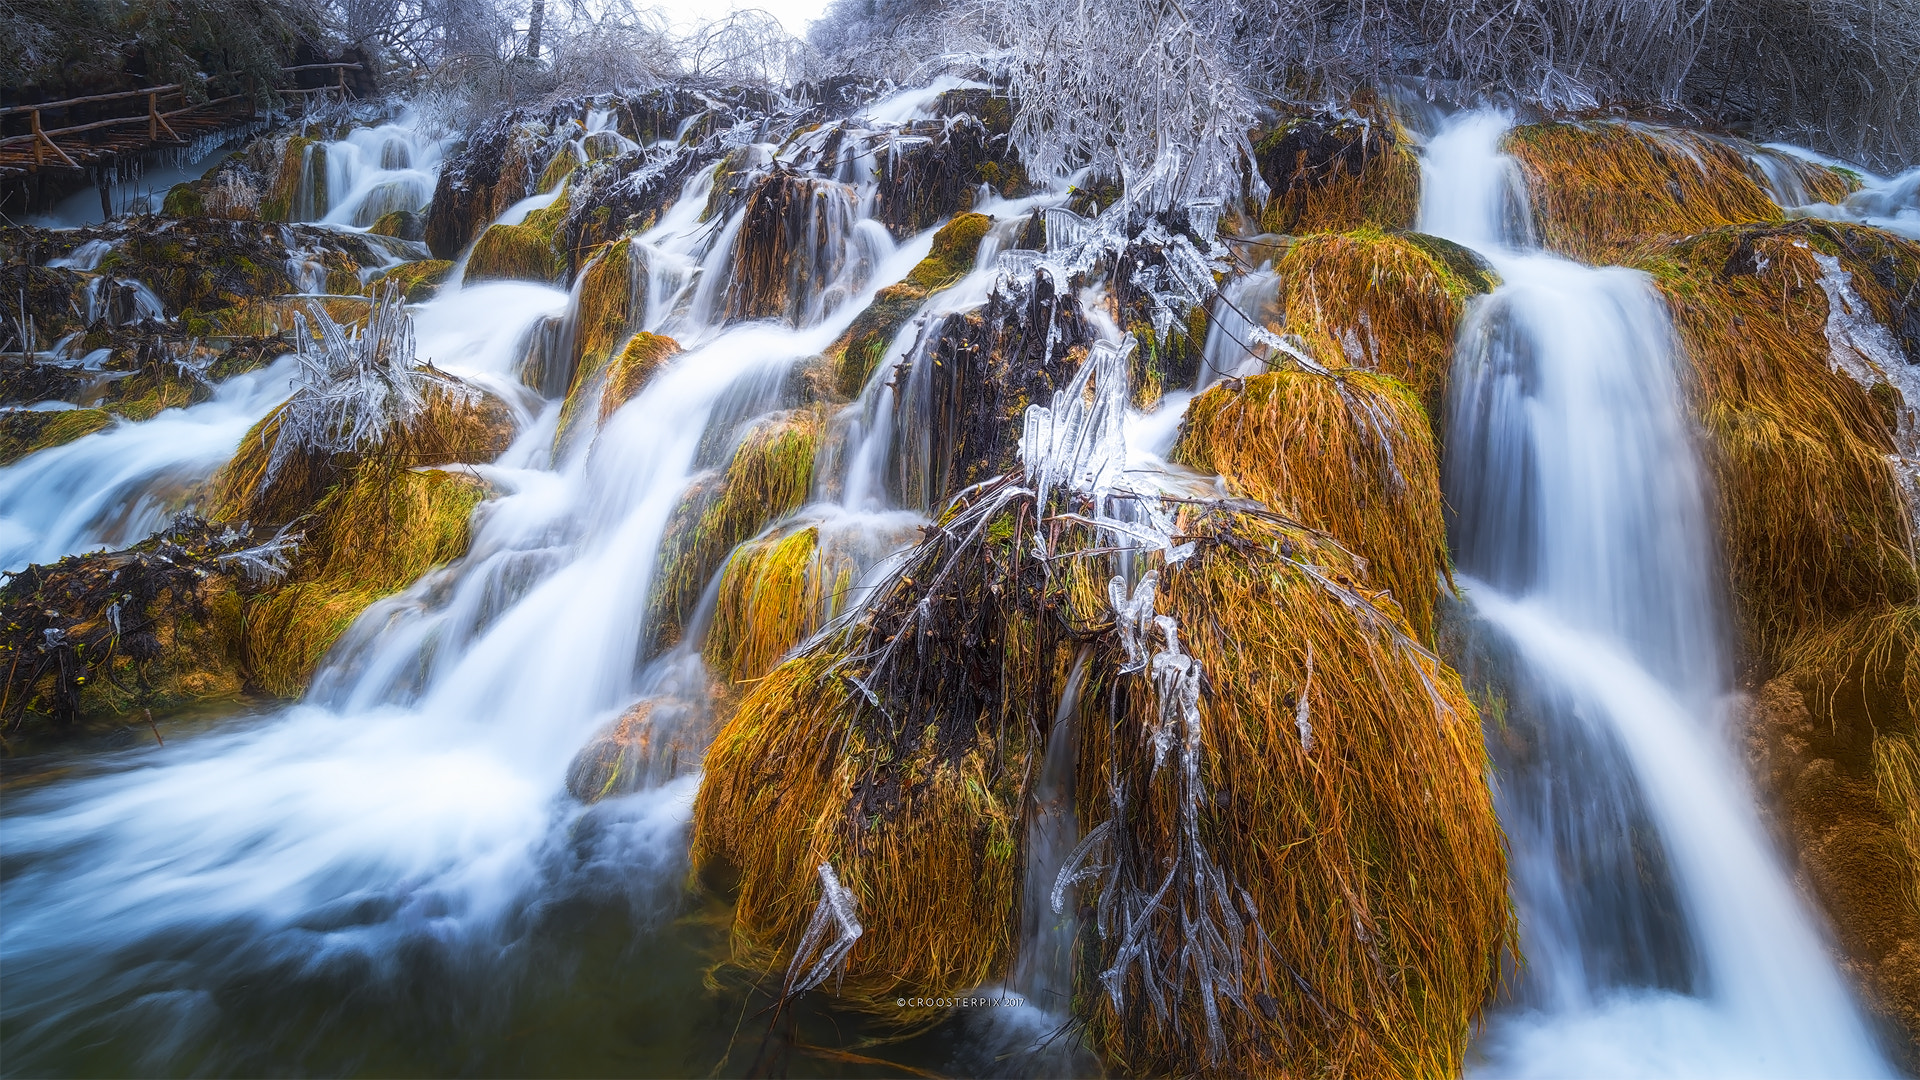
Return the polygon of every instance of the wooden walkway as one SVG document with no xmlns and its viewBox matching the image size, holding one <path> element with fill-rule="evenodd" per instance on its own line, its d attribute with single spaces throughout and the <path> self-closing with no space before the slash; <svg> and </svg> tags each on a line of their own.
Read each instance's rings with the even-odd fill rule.
<svg viewBox="0 0 1920 1080">
<path fill-rule="evenodd" d="M 110 164 L 123 155 L 135 155 L 151 150 L 190 145 L 193 140 L 255 119 L 254 94 L 236 94 L 195 104 L 186 102 L 183 87 L 176 85 L 0 108 L 0 181 L 16 179 L 47 169 L 81 170 Z M 339 86 L 278 90 L 284 96 L 300 98 L 309 107 L 315 95 L 346 94 L 345 71 L 359 64 L 315 64 L 283 69 L 286 73 L 323 69 L 339 69 Z M 124 113 L 82 123 L 65 122 L 76 109 L 97 114 L 102 111 Z"/>
</svg>

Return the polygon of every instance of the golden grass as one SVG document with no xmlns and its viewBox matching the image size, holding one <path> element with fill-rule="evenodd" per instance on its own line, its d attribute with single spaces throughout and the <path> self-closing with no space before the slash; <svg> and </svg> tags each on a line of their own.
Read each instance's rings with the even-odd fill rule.
<svg viewBox="0 0 1920 1080">
<path fill-rule="evenodd" d="M 551 284 L 563 281 L 568 273 L 568 253 L 564 248 L 558 229 L 568 214 L 569 193 L 565 192 L 549 207 L 529 213 L 523 223 L 516 225 L 493 224 L 476 241 L 469 257 L 463 280 L 468 283 L 502 279 L 531 281 Z"/>
<path fill-rule="evenodd" d="M 819 898 L 818 866 L 828 862 L 856 898 L 864 934 L 850 955 L 844 978 L 832 981 L 842 1004 L 873 1011 L 896 1023 L 921 1018 L 926 1011 L 895 1008 L 896 994 L 932 992 L 932 987 L 976 987 L 1003 975 L 1011 957 L 1016 921 L 1020 793 L 1012 772 L 992 765 L 1031 748 L 994 745 L 983 736 L 965 746 L 941 747 L 922 742 L 903 759 L 854 723 L 847 684 L 827 672 L 836 657 L 823 653 L 790 660 L 757 685 L 712 743 L 704 763 L 705 777 L 695 805 L 692 859 L 697 868 L 727 865 L 742 872 L 732 935 L 732 961 L 753 970 L 782 970 Z"/>
<path fill-rule="evenodd" d="M 411 584 L 423 574 L 464 554 L 469 540 L 469 520 L 475 506 L 486 496 L 486 485 L 468 474 L 434 470 L 415 470 L 372 461 L 355 469 L 352 477 L 334 487 L 313 510 L 299 562 L 287 583 L 247 605 L 244 657 L 252 682 L 269 693 L 289 698 L 301 693 L 328 649 L 370 604 Z"/>
<path fill-rule="evenodd" d="M 1305 570 L 1309 565 L 1358 594 L 1365 588 L 1337 552 L 1288 527 L 1242 516 L 1202 513 L 1187 521 L 1183 533 L 1202 538 L 1195 557 L 1162 571 L 1160 609 L 1175 618 L 1184 646 L 1206 673 L 1201 705 L 1207 802 L 1200 809 L 1201 834 L 1226 876 L 1253 895 L 1270 950 L 1251 936 L 1237 943 L 1250 984 L 1266 1001 L 1244 1011 L 1225 1006 L 1228 1055 L 1208 1064 L 1200 1004 L 1192 993 L 1178 1000 L 1178 1029 L 1156 1022 L 1133 974 L 1125 1013 L 1086 985 L 1093 1035 L 1115 1073 L 1319 1076 L 1458 1076 L 1471 1022 L 1497 986 L 1502 959 L 1516 946 L 1516 923 L 1507 897 L 1505 846 L 1485 779 L 1488 767 L 1476 712 L 1450 668 L 1394 636 L 1396 611 L 1378 596 L 1371 615 L 1335 598 Z M 1092 827 L 1112 814 L 1107 794 L 1116 777 L 1148 796 L 1130 807 L 1125 823 L 1139 873 L 1157 875 L 1178 848 L 1180 814 L 1171 785 L 1153 783 L 1153 752 L 1139 733 L 1156 708 L 1144 679 L 1106 676 L 1085 696 L 1078 791 L 1082 821 Z M 1147 946 L 1164 958 L 1161 970 L 1178 971 L 1178 918 L 1171 914 Z M 1313 739 L 1305 746 L 1295 721 L 1303 694 Z"/>
<path fill-rule="evenodd" d="M 1236 941 L 1248 983 L 1244 1010 L 1227 1009 L 1225 1053 L 1209 1062 L 1197 994 L 1175 995 L 1176 1022 L 1156 1020 L 1133 974 L 1122 1014 L 1093 979 L 1121 942 L 1085 929 L 1074 1001 L 1111 1068 L 1120 1074 L 1457 1075 L 1471 1020 L 1492 992 L 1517 930 L 1506 893 L 1504 848 L 1488 789 L 1478 720 L 1454 673 L 1413 643 L 1392 601 L 1368 589 L 1338 546 L 1269 516 L 1192 508 L 1178 527 L 1200 550 L 1162 575 L 1162 603 L 1205 675 L 1200 838 L 1231 882 L 1252 894 L 1265 932 Z M 1112 816 L 1115 785 L 1129 793 L 1121 843 L 1106 849 L 1149 892 L 1187 848 L 1174 764 L 1158 769 L 1146 734 L 1158 712 L 1148 680 L 1119 670 L 1122 653 L 1100 597 L 1100 564 L 1032 560 L 1032 499 L 999 486 L 974 493 L 987 518 L 952 506 L 866 609 L 758 681 L 709 749 L 694 818 L 693 858 L 697 871 L 731 870 L 738 882 L 731 963 L 770 974 L 785 970 L 819 897 L 815 868 L 828 863 L 855 895 L 864 932 L 847 958 L 838 1000 L 903 1023 L 917 1018 L 891 1000 L 1005 979 L 1017 937 L 1025 796 L 1072 657 L 1084 640 L 1094 644 L 1093 670 L 1077 709 L 1079 818 L 1091 829 Z M 1180 972 L 1179 900 L 1169 900 L 1143 943 L 1157 971 Z M 1105 879 L 1083 888 L 1080 905 L 1102 905 Z M 1303 694 L 1314 735 L 1308 747 L 1296 727 Z M 1071 527 L 1053 534 L 1064 552 L 1076 545 Z"/>
<path fill-rule="evenodd" d="M 283 524 L 312 511 L 331 486 L 362 462 L 353 454 L 325 458 L 300 453 L 289 457 L 269 482 L 267 476 L 284 406 L 277 407 L 246 433 L 234 457 L 210 480 L 207 516 L 216 521 Z M 397 467 L 486 462 L 505 450 L 514 436 L 513 417 L 506 403 L 491 395 L 435 389 L 429 391 L 426 410 L 406 429 L 389 433 L 374 457 Z"/>
<path fill-rule="evenodd" d="M 1920 867 L 1920 745 L 1912 735 L 1895 733 L 1878 736 L 1871 745 L 1877 799 L 1894 824 L 1894 828 L 1904 850 L 1909 867 Z M 1908 874 L 1906 883 L 1908 904 L 1920 909 L 1920 890 L 1913 875 Z"/>
<path fill-rule="evenodd" d="M 789 651 L 815 632 L 839 611 L 854 578 L 851 561 L 836 557 L 830 545 L 822 543 L 819 528 L 810 526 L 764 536 L 734 548 L 721 572 L 715 611 L 703 648 L 706 666 L 716 679 L 733 684 L 751 683 L 768 674 Z"/>
<path fill-rule="evenodd" d="M 1172 460 L 1222 476 L 1234 495 L 1254 499 L 1293 519 L 1328 533 L 1367 561 L 1369 579 L 1392 592 L 1420 640 L 1432 642 L 1434 604 L 1441 577 L 1448 567 L 1435 440 L 1419 400 L 1399 380 L 1372 372 L 1346 371 L 1331 377 L 1288 369 L 1214 387 L 1191 402 Z"/>
<path fill-rule="evenodd" d="M 693 485 L 668 523 L 661 550 L 660 565 L 649 599 L 649 625 L 659 644 L 668 645 L 678 641 L 687 618 L 692 614 L 709 582 L 735 547 L 804 504 L 811 488 L 816 453 L 825 428 L 824 412 L 816 407 L 778 413 L 755 424 L 747 433 L 723 473 L 715 482 Z"/>
<path fill-rule="evenodd" d="M 681 351 L 679 344 L 670 337 L 642 332 L 630 338 L 608 367 L 600 399 L 599 420 L 603 426 L 613 413 L 639 393 L 659 370 Z"/>
<path fill-rule="evenodd" d="M 1292 243 L 1277 264 L 1286 328 L 1315 346 L 1315 356 L 1325 362 L 1342 357 L 1348 365 L 1379 371 L 1407 383 L 1429 409 L 1438 408 L 1450 368 L 1456 326 L 1471 297 L 1492 291 L 1499 283 L 1496 273 L 1473 253 L 1447 241 L 1419 234 L 1384 234 L 1372 228 L 1347 233 L 1317 235 Z"/>
<path fill-rule="evenodd" d="M 1419 161 L 1392 125 L 1375 121 L 1374 125 L 1312 117 L 1294 117 L 1255 139 L 1255 159 L 1271 193 L 1259 216 L 1260 228 L 1268 233 L 1299 234 L 1346 231 L 1366 226 L 1403 229 L 1414 224 L 1419 202 Z"/>
<path fill-rule="evenodd" d="M 258 217 L 264 221 L 285 221 L 289 218 L 299 185 L 308 166 L 307 151 L 311 147 L 314 160 L 312 167 L 319 170 L 322 176 L 325 172 L 325 145 L 311 138 L 296 135 L 287 139 L 267 192 L 261 201 Z"/>
<path fill-rule="evenodd" d="M 857 397 L 899 331 L 908 322 L 931 293 L 954 284 L 974 268 L 980 242 L 991 228 L 992 220 L 984 214 L 963 213 L 937 231 L 930 252 L 900 283 L 878 290 L 871 304 L 856 317 L 845 334 L 830 347 L 827 354 L 833 370 L 832 388 L 845 400 Z"/>
<path fill-rule="evenodd" d="M 1810 220 L 1781 225 L 1715 228 L 1641 261 L 1665 295 L 1692 371 L 1688 388 L 1704 433 L 1737 610 L 1752 654 L 1771 660 L 1791 638 L 1860 608 L 1912 598 L 1917 585 L 1906 506 L 1885 456 L 1893 451 L 1891 410 L 1846 375 L 1832 371 L 1825 328 L 1828 311 L 1813 253 L 1837 254 L 1867 301 L 1879 311 L 1891 311 L 1887 290 L 1874 280 L 1875 268 L 1920 275 L 1920 246 L 1871 230 Z"/>
<path fill-rule="evenodd" d="M 1542 242 L 1550 249 L 1592 264 L 1615 263 L 1650 243 L 1676 239 L 1722 225 L 1780 222 L 1784 216 L 1757 180 L 1746 158 L 1728 143 L 1688 131 L 1606 121 L 1523 125 L 1510 131 L 1502 148 L 1518 162 L 1527 184 L 1535 228 Z"/>
</svg>

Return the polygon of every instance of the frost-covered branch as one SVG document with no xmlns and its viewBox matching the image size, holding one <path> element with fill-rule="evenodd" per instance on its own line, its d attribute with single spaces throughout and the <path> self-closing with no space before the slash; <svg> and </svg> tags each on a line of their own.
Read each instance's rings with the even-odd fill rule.
<svg viewBox="0 0 1920 1080">
<path fill-rule="evenodd" d="M 336 322 L 318 302 L 309 302 L 310 324 L 302 314 L 295 313 L 296 358 L 300 368 L 293 394 L 283 408 L 263 482 L 269 482 L 294 455 L 330 455 L 363 452 L 378 444 L 388 432 L 413 422 L 425 407 L 428 373 L 416 365 L 412 323 L 396 290 L 391 285 L 374 304 L 366 327 L 349 330 Z"/>
</svg>

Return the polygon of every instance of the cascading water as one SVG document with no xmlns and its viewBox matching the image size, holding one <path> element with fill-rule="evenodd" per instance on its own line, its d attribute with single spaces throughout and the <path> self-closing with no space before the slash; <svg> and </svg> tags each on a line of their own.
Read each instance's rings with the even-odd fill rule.
<svg viewBox="0 0 1920 1080">
<path fill-rule="evenodd" d="M 30 563 L 51 563 L 68 554 L 133 543 L 155 532 L 173 514 L 189 506 L 195 489 L 230 459 L 245 432 L 288 396 L 293 363 L 285 359 L 267 368 L 222 382 L 208 402 L 183 409 L 169 409 L 145 423 L 118 423 L 101 432 L 30 456 L 0 470 L 0 570 L 17 570 Z"/>
<path fill-rule="evenodd" d="M 1426 149 L 1420 228 L 1477 249 L 1505 281 L 1464 322 L 1450 395 L 1445 476 L 1451 536 L 1472 616 L 1469 670 L 1492 668 L 1506 711 L 1487 731 L 1498 769 L 1495 794 L 1508 836 L 1525 959 L 1511 1010 L 1495 1019 L 1476 1045 L 1486 1075 L 1728 1076 L 1884 1075 L 1888 1072 L 1763 832 L 1718 716 L 1730 706 L 1725 627 L 1717 592 L 1713 528 L 1685 416 L 1666 311 L 1644 276 L 1618 268 L 1589 269 L 1527 248 L 1525 201 L 1512 162 L 1497 149 L 1509 119 L 1482 111 L 1449 122 Z"/>
<path fill-rule="evenodd" d="M 447 1028 L 446 1044 L 516 1062 L 525 1048 L 479 1019 L 528 1005 L 559 906 L 613 904 L 642 926 L 671 908 L 684 862 L 684 826 L 697 775 L 585 808 L 563 794 L 569 761 L 592 733 L 637 699 L 658 693 L 706 693 L 696 653 L 681 649 L 644 663 L 645 611 L 664 531 L 692 478 L 728 448 L 741 422 L 781 407 L 795 366 L 824 352 L 879 288 L 897 281 L 929 251 L 930 234 L 875 250 L 858 284 L 819 321 L 796 328 L 771 322 L 727 323 L 692 293 L 723 294 L 737 219 L 709 229 L 696 221 L 712 178 L 708 169 L 636 244 L 653 267 L 678 266 L 674 290 L 647 273 L 642 329 L 673 331 L 686 346 L 588 440 L 553 454 L 557 402 L 548 401 L 498 462 L 475 469 L 499 493 L 476 514 L 468 556 L 369 611 L 322 666 L 307 703 L 164 748 L 96 758 L 84 775 L 7 797 L 4 953 L 9 987 L 1 1009 L 13 1068 L 86 1059 L 107 1073 L 176 1068 L 257 1071 L 290 1058 L 317 1072 L 350 1070 L 397 1011 L 408 1015 L 407 1046 L 422 1026 Z M 520 346 L 570 302 L 557 288 L 499 283 L 460 287 L 414 310 L 420 356 L 511 395 Z M 635 996 L 660 1002 L 654 1044 L 685 1047 L 691 982 L 661 976 Z M 441 1006 L 392 1008 L 418 980 L 467 986 Z M 629 927 L 611 954 L 682 949 Z M 596 1060 L 581 1071 L 682 1071 L 676 1057 L 649 1065 Z M 256 1014 L 243 985 L 273 986 L 274 1016 Z M 397 1049 L 384 1059 L 444 1072 Z M 717 1057 L 728 1041 L 723 1028 L 707 1039 Z M 110 1022 L 108 1049 L 88 1049 Z"/>
</svg>

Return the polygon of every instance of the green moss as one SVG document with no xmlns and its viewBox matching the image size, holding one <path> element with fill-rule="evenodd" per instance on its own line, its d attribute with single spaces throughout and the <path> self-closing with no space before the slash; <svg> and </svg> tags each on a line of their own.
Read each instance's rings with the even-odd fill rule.
<svg viewBox="0 0 1920 1080">
<path fill-rule="evenodd" d="M 581 164 L 572 144 L 563 144 L 546 166 L 539 178 L 534 189 L 536 194 L 544 194 L 552 191 L 566 181 Z"/>
<path fill-rule="evenodd" d="M 448 260 L 429 259 L 405 263 L 390 269 L 374 281 L 376 285 L 383 283 L 392 283 L 398 287 L 406 301 L 410 303 L 421 303 L 434 297 L 450 273 L 454 263 Z"/>
<path fill-rule="evenodd" d="M 162 212 L 164 216 L 178 218 L 204 216 L 204 205 L 199 192 L 190 183 L 179 183 L 170 188 L 163 203 Z"/>
<path fill-rule="evenodd" d="M 973 270 L 980 242 L 993 225 L 989 216 L 970 212 L 954 218 L 936 234 L 928 256 L 915 266 L 902 283 L 879 290 L 870 306 L 857 316 L 844 337 L 831 350 L 834 390 L 846 399 L 857 396 L 896 335 L 931 293 L 952 285 Z"/>
<path fill-rule="evenodd" d="M 477 242 L 469 258 L 464 280 L 468 282 L 503 279 L 556 283 L 564 279 L 567 272 L 566 253 L 560 249 L 557 232 L 568 211 L 568 197 L 564 193 L 552 206 L 529 214 L 521 225 L 491 225 Z"/>
<path fill-rule="evenodd" d="M 31 453 L 63 445 L 107 427 L 113 420 L 112 414 L 102 409 L 74 409 L 47 412 L 15 411 L 0 413 L 0 465 L 8 465 Z"/>
</svg>

